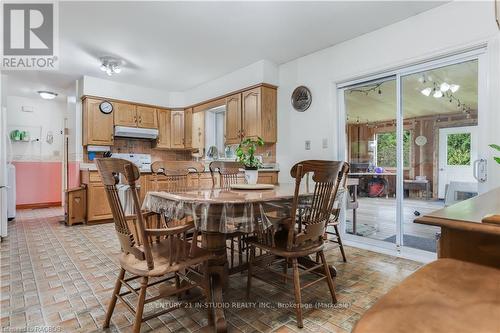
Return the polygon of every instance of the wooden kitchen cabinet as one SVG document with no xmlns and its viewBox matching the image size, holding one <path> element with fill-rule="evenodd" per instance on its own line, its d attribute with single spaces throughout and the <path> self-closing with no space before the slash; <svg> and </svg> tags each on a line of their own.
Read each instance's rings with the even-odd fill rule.
<svg viewBox="0 0 500 333">
<path fill-rule="evenodd" d="M 137 127 L 144 128 L 158 128 L 157 111 L 157 109 L 151 107 L 141 106 L 137 106 Z"/>
<path fill-rule="evenodd" d="M 192 148 L 202 151 L 205 146 L 205 112 L 197 112 L 192 114 L 192 131 L 191 129 L 192 135 Z"/>
<path fill-rule="evenodd" d="M 87 219 L 87 223 L 90 223 L 105 220 L 110 220 L 113 218 L 110 206 L 107 197 L 104 186 L 99 175 L 98 171 L 92 171 L 86 170 L 81 172 L 81 182 L 87 186 L 87 214 L 86 212 Z"/>
<path fill-rule="evenodd" d="M 250 138 L 255 139 L 260 136 L 266 143 L 275 143 L 277 140 L 277 98 L 276 89 L 265 86 L 261 86 L 244 92 L 242 94 L 241 112 L 242 116 L 241 120 L 242 122 L 242 138 Z"/>
<path fill-rule="evenodd" d="M 234 144 L 238 144 L 241 140 L 241 94 L 236 94 L 226 98 L 225 128 L 225 145 Z"/>
<path fill-rule="evenodd" d="M 272 172 L 259 172 L 258 174 L 258 178 L 257 183 L 260 184 L 270 184 L 277 185 L 278 183 L 278 172 L 270 171 Z"/>
<path fill-rule="evenodd" d="M 103 100 L 90 98 L 85 98 L 82 105 L 83 107 L 83 145 L 104 145 L 106 146 L 113 145 L 114 140 L 113 125 L 114 112 L 109 114 L 105 114 L 100 111 L 99 105 Z"/>
<path fill-rule="evenodd" d="M 192 136 L 193 110 L 194 109 L 190 108 L 184 110 L 184 148 L 192 148 Z"/>
<path fill-rule="evenodd" d="M 184 148 L 185 141 L 184 132 L 184 111 L 171 111 L 171 148 L 181 149 Z"/>
<path fill-rule="evenodd" d="M 136 127 L 137 123 L 137 109 L 136 105 L 128 103 L 116 102 L 112 102 L 113 106 L 114 120 L 114 125 L 119 126 Z"/>
<path fill-rule="evenodd" d="M 166 109 L 158 109 L 157 112 L 158 124 L 159 134 L 156 143 L 156 148 L 160 148 L 165 149 L 171 148 L 171 135 L 170 131 L 171 127 L 171 114 L 170 110 Z"/>
</svg>

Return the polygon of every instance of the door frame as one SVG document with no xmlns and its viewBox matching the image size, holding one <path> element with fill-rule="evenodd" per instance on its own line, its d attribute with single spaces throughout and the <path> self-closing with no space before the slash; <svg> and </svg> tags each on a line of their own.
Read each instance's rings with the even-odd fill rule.
<svg viewBox="0 0 500 333">
<path fill-rule="evenodd" d="M 421 72 L 473 60 L 478 60 L 478 158 L 486 157 L 486 138 L 480 133 L 487 133 L 487 125 L 480 119 L 487 119 L 489 93 L 487 89 L 488 67 L 489 66 L 487 49 L 487 45 L 480 45 L 474 49 L 470 49 L 461 53 L 454 53 L 450 55 L 424 61 L 381 71 L 375 74 L 334 83 L 337 96 L 337 112 L 338 118 L 337 127 L 337 151 L 339 160 L 347 160 L 346 119 L 347 114 L 345 108 L 344 93 L 346 89 L 372 81 L 390 78 L 396 78 L 396 100 L 397 110 L 396 115 L 397 135 L 398 139 L 397 150 L 396 203 L 396 240 L 395 244 L 346 233 L 345 213 L 341 213 L 341 235 L 347 244 L 383 252 L 389 251 L 398 256 L 404 255 L 425 261 L 436 256 L 432 253 L 407 247 L 403 243 L 403 150 L 402 144 L 403 136 L 403 123 L 402 86 L 401 82 L 402 77 Z M 487 187 L 484 183 L 478 185 L 479 193 L 484 192 Z"/>
</svg>

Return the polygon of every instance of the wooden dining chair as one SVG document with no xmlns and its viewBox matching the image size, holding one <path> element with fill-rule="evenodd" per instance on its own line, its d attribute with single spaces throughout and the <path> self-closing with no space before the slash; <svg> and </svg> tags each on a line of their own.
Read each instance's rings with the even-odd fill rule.
<svg viewBox="0 0 500 333">
<path fill-rule="evenodd" d="M 118 298 L 135 317 L 133 332 L 140 332 L 141 323 L 158 316 L 187 305 L 186 301 L 153 313 L 143 316 L 145 304 L 156 301 L 169 296 L 179 295 L 195 287 L 202 287 L 204 294 L 209 298 L 208 286 L 206 277 L 207 261 L 211 256 L 209 252 L 197 246 L 196 242 L 189 242 L 187 238 L 187 232 L 193 228 L 193 224 L 179 224 L 171 228 L 147 228 L 145 224 L 145 218 L 140 206 L 138 192 L 136 184 L 140 177 L 139 169 L 132 163 L 126 160 L 111 158 L 101 158 L 96 160 L 98 170 L 101 176 L 112 212 L 116 231 L 121 248 L 119 262 L 121 267 L 108 308 L 103 327 L 108 328 Z M 120 175 L 124 176 L 128 184 L 135 213 L 132 217 L 125 215 L 123 206 L 119 197 L 117 186 L 120 180 Z M 147 288 L 175 279 L 175 288 L 159 289 L 159 293 L 146 299 Z M 135 307 L 124 297 L 132 294 L 137 296 L 137 303 Z M 140 278 L 140 287 L 134 287 L 129 283 Z M 198 283 L 187 276 L 188 272 L 199 278 Z M 150 241 L 157 236 L 163 237 L 158 241 Z M 194 269 L 197 265 L 201 268 L 202 273 Z M 128 289 L 122 293 L 122 287 Z"/>
<path fill-rule="evenodd" d="M 272 228 L 265 230 L 247 241 L 250 247 L 250 258 L 248 268 L 247 291 L 247 298 L 250 294 L 252 277 L 262 278 L 252 273 L 256 267 L 268 270 L 282 278 L 285 283 L 290 277 L 293 282 L 295 294 L 295 304 L 298 328 L 303 328 L 301 300 L 301 289 L 311 286 L 320 281 L 326 280 L 333 302 L 336 303 L 336 296 L 332 277 L 323 252 L 326 227 L 331 217 L 335 197 L 339 186 L 348 172 L 348 164 L 340 161 L 331 161 L 310 160 L 296 163 L 292 168 L 290 173 L 295 180 L 295 190 L 289 218 L 283 221 L 282 230 L 276 231 Z M 322 262 L 305 269 L 304 273 L 313 273 L 321 277 L 302 286 L 301 285 L 298 258 L 308 256 L 316 253 Z M 312 178 L 315 183 L 312 196 L 306 200 L 301 199 L 300 195 L 301 182 L 305 174 L 312 172 Z M 270 266 L 270 258 L 279 258 L 283 263 L 284 271 L 279 272 Z M 255 258 L 256 248 L 264 250 L 266 254 Z M 291 261 L 293 272 L 292 277 L 288 276 L 288 265 Z M 296 218 L 300 207 L 303 211 L 301 219 Z M 273 284 L 272 280 L 262 279 L 266 282 Z"/>
<path fill-rule="evenodd" d="M 241 162 L 227 161 L 214 161 L 209 164 L 209 169 L 211 174 L 213 186 L 215 188 L 230 189 L 231 185 L 236 184 L 241 184 L 246 183 L 243 171 L 244 166 Z M 232 233 L 228 233 L 227 238 L 230 242 L 228 248 L 230 255 L 229 261 L 230 269 L 234 269 L 237 267 L 242 269 L 244 268 L 243 263 L 248 262 L 249 254 L 245 241 L 247 235 L 239 232 Z M 235 259 L 238 258 L 238 262 L 235 266 Z"/>
<path fill-rule="evenodd" d="M 153 187 L 155 191 L 178 192 L 198 188 L 200 184 L 200 177 L 202 172 L 204 172 L 204 166 L 202 163 L 193 161 L 156 161 L 151 164 L 151 169 L 153 176 Z M 189 177 L 190 174 L 194 175 L 193 177 Z"/>
</svg>

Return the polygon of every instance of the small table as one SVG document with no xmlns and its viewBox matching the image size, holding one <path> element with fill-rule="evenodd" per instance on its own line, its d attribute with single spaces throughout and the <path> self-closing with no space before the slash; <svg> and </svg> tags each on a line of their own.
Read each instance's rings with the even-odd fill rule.
<svg viewBox="0 0 500 333">
<path fill-rule="evenodd" d="M 418 190 L 425 191 L 427 200 L 430 200 L 431 197 L 430 182 L 429 180 L 404 180 L 403 189 L 404 187 L 405 197 L 409 197 L 409 191 L 412 190 Z"/>
<path fill-rule="evenodd" d="M 209 281 L 212 302 L 216 304 L 223 304 L 222 291 L 227 284 L 228 275 L 236 272 L 229 272 L 226 248 L 226 236 L 234 232 L 250 233 L 269 226 L 271 222 L 264 213 L 267 206 L 275 210 L 290 211 L 290 205 L 294 196 L 295 184 L 282 184 L 271 190 L 239 190 L 217 189 L 199 189 L 183 192 L 172 193 L 168 192 L 148 192 L 144 200 L 143 209 L 162 214 L 170 218 L 181 217 L 187 215 L 192 215 L 198 229 L 202 234 L 202 246 L 216 255 L 216 259 L 209 260 Z M 213 315 L 217 332 L 226 332 L 227 328 L 223 307 L 216 306 L 213 310 Z M 299 196 L 306 198 L 312 195 L 314 188 L 308 188 L 305 184 L 300 188 Z M 299 258 L 299 263 L 306 267 L 312 267 L 318 264 L 307 257 Z M 331 276 L 336 276 L 336 269 L 330 265 Z"/>
<path fill-rule="evenodd" d="M 438 249 L 438 258 L 452 258 L 498 268 L 500 268 L 500 224 L 486 223 L 482 221 L 485 216 L 489 214 L 500 214 L 500 188 L 491 191 L 475 197 L 436 211 L 418 218 L 413 222 L 422 224 L 438 226 L 441 227 L 441 232 Z"/>
</svg>

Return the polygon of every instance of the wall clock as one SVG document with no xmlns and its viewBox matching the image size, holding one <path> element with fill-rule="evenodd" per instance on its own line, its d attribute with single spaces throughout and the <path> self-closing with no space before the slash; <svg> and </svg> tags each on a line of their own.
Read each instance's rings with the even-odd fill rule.
<svg viewBox="0 0 500 333">
<path fill-rule="evenodd" d="M 303 112 L 307 110 L 310 106 L 312 101 L 312 96 L 310 91 L 307 87 L 303 86 L 299 86 L 294 90 L 291 97 L 291 101 L 292 105 L 296 111 Z"/>
<path fill-rule="evenodd" d="M 426 144 L 427 142 L 427 138 L 424 136 L 419 136 L 415 139 L 415 143 L 419 146 L 422 146 Z"/>
<path fill-rule="evenodd" d="M 104 101 L 100 103 L 99 106 L 100 111 L 105 114 L 110 114 L 113 110 L 113 106 L 110 102 L 106 101 Z"/>
</svg>

